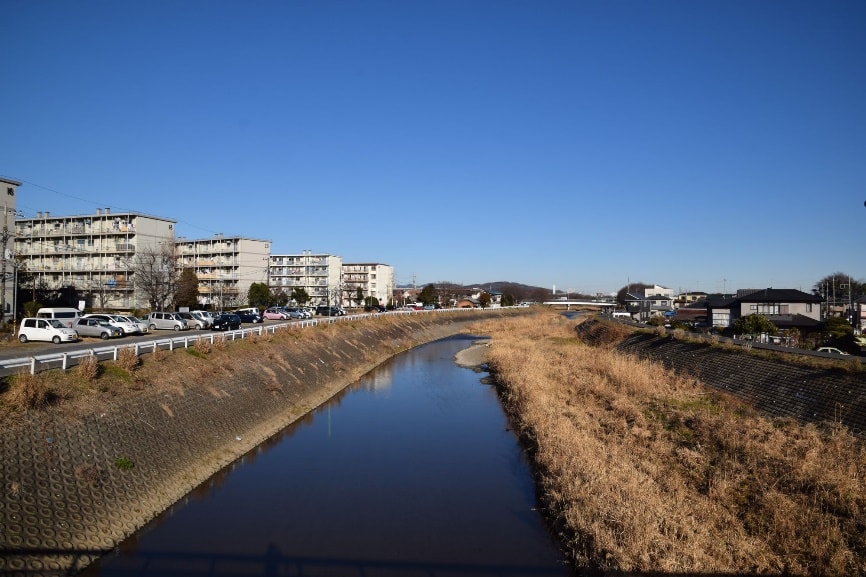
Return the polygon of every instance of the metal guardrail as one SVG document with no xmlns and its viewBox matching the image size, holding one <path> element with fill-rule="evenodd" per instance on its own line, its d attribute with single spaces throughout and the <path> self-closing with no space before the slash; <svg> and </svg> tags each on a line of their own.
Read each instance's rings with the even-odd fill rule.
<svg viewBox="0 0 866 577">
<path fill-rule="evenodd" d="M 241 340 L 253 335 L 262 336 L 268 333 L 273 334 L 281 330 L 311 327 L 326 324 L 371 318 L 380 316 L 429 314 L 434 313 L 477 310 L 481 309 L 462 308 L 462 309 L 408 310 L 396 310 L 385 313 L 367 313 L 316 318 L 289 322 L 281 322 L 231 331 L 187 334 L 166 338 L 160 338 L 123 344 L 94 346 L 89 348 L 65 352 L 54 352 L 24 357 L 0 360 L 0 377 L 25 372 L 32 374 L 53 369 L 67 369 L 77 365 L 82 358 L 93 357 L 100 361 L 109 360 L 117 360 L 122 349 L 133 349 L 138 356 L 160 350 L 170 351 L 193 347 L 200 339 L 213 344 L 217 338 L 230 341 Z M 498 307 L 480 310 L 502 310 Z"/>
</svg>

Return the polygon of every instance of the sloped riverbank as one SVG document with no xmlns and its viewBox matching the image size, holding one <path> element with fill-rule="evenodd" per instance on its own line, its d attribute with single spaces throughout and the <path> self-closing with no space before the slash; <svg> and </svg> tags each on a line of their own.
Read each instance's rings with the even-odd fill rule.
<svg viewBox="0 0 866 577">
<path fill-rule="evenodd" d="M 847 402 L 827 418 L 808 412 L 829 406 L 819 398 L 842 386 L 847 400 L 862 394 L 864 376 L 853 367 L 809 367 L 807 363 L 755 356 L 751 353 L 595 321 L 568 320 L 561 314 L 551 313 L 480 329 L 490 335 L 489 362 L 501 399 L 530 456 L 536 475 L 536 487 L 543 513 L 576 567 L 618 575 L 866 575 L 866 451 L 862 438 L 845 424 L 854 421 Z M 771 410 L 774 398 L 783 410 Z"/>
<path fill-rule="evenodd" d="M 0 399 L 4 401 L 0 449 L 3 489 L 0 499 L 0 573 L 7 575 L 68 575 L 80 570 L 229 464 L 338 393 L 370 369 L 399 352 L 420 344 L 462 332 L 475 321 L 525 313 L 514 310 L 501 310 L 388 317 L 290 331 L 237 342 L 149 355 L 131 372 L 107 363 L 94 378 L 75 371 L 38 374 L 50 403 L 44 408 L 12 411 L 7 402 L 16 392 L 16 383 L 11 383 Z"/>
</svg>

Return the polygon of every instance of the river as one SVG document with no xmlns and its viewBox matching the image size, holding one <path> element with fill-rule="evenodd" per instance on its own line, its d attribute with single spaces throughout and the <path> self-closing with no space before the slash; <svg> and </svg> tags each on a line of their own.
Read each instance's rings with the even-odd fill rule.
<svg viewBox="0 0 866 577">
<path fill-rule="evenodd" d="M 460 336 L 430 343 L 394 357 L 329 402 L 228 467 L 81 574 L 87 576 L 303 575 L 308 576 L 564 576 L 573 575 L 537 511 L 531 472 L 492 387 L 480 382 L 484 374 L 456 365 L 454 355 L 472 343 L 472 337 Z"/>
</svg>

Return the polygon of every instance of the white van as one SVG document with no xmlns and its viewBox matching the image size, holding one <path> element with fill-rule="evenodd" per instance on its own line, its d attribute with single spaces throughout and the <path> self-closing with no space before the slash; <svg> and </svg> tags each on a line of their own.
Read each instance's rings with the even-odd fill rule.
<svg viewBox="0 0 866 577">
<path fill-rule="evenodd" d="M 73 326 L 81 316 L 79 309 L 59 307 L 54 308 L 48 307 L 50 308 L 41 308 L 37 310 L 36 318 L 57 319 L 64 323 L 68 327 L 73 327 Z"/>
<path fill-rule="evenodd" d="M 174 330 L 176 331 L 187 330 L 189 327 L 186 321 L 174 313 L 168 312 L 160 311 L 158 312 L 151 312 L 149 316 L 149 327 L 151 331 L 158 330 Z"/>
</svg>

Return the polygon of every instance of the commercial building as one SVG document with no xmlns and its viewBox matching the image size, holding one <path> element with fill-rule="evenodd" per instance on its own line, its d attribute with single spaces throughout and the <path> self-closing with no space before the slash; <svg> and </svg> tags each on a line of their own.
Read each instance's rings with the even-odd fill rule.
<svg viewBox="0 0 866 577">
<path fill-rule="evenodd" d="M 226 236 L 218 234 L 211 238 L 191 240 L 181 237 L 176 241 L 178 262 L 178 269 L 192 269 L 198 278 L 199 301 L 203 307 L 219 310 L 232 309 L 247 303 L 250 286 L 254 283 L 266 283 L 268 276 L 268 258 L 270 253 L 271 241 L 235 236 Z"/>
</svg>

